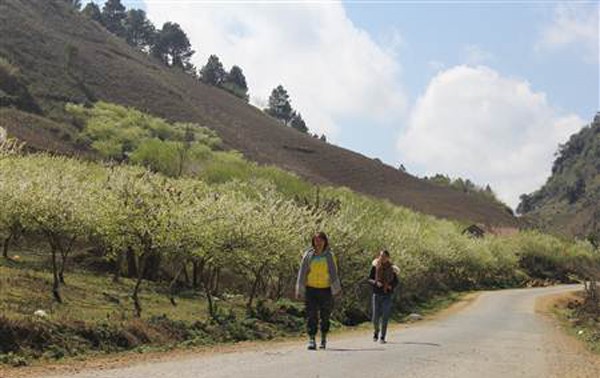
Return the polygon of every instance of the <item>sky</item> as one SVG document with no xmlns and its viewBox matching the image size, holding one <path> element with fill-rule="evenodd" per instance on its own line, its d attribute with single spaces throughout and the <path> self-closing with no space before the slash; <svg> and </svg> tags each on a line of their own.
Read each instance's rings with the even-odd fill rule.
<svg viewBox="0 0 600 378">
<path fill-rule="evenodd" d="M 280 83 L 288 90 L 294 108 L 301 112 L 311 131 L 326 134 L 329 141 L 397 167 L 402 163 L 410 173 L 420 177 L 440 173 L 469 179 L 482 186 L 490 184 L 500 199 L 515 208 L 521 194 L 537 190 L 548 178 L 557 146 L 591 121 L 599 108 L 599 1 L 368 1 L 289 1 L 263 2 L 176 0 L 125 0 L 125 6 L 144 9 L 156 26 L 170 21 L 179 23 L 187 34 L 196 53 L 191 61 L 198 67 L 204 65 L 209 55 L 216 54 L 228 69 L 235 64 L 243 69 L 249 85 L 251 103 L 261 108 L 265 106 L 271 90 Z"/>
</svg>

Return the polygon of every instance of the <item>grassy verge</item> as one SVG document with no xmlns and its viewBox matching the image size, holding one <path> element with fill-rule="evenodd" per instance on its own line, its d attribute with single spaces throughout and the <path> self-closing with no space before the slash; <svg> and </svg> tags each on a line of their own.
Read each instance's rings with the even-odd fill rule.
<svg viewBox="0 0 600 378">
<path fill-rule="evenodd" d="M 562 325 L 567 332 L 575 337 L 585 343 L 590 350 L 595 353 L 600 354 L 600 314 L 593 314 L 585 310 L 584 305 L 584 296 L 581 292 L 562 300 L 558 301 L 553 308 L 553 313 L 560 321 Z"/>
<path fill-rule="evenodd" d="M 243 341 L 283 339 L 303 335 L 304 325 L 302 304 L 284 299 L 277 301 L 259 301 L 252 313 L 247 313 L 244 296 L 225 294 L 216 299 L 219 304 L 219 317 L 210 320 L 202 293 L 196 290 L 180 291 L 177 296 L 177 306 L 172 305 L 163 284 L 146 283 L 142 292 L 145 313 L 142 318 L 134 318 L 130 294 L 135 282 L 124 277 L 116 285 L 107 273 L 95 273 L 82 267 L 88 263 L 79 263 L 66 276 L 64 290 L 66 301 L 61 304 L 55 303 L 50 294 L 52 278 L 46 267 L 47 257 L 36 248 L 17 250 L 12 260 L 0 259 L 0 366 L 14 367 L 73 361 L 117 353 L 143 353 L 229 344 Z M 459 292 L 438 296 L 412 310 L 423 315 L 432 314 L 463 298 Z M 370 327 L 369 322 L 349 328 L 334 320 L 334 332 L 338 334 L 350 330 L 364 330 Z M 44 310 L 45 316 L 34 315 L 39 310 Z M 403 321 L 403 316 L 399 314 L 396 320 Z"/>
</svg>

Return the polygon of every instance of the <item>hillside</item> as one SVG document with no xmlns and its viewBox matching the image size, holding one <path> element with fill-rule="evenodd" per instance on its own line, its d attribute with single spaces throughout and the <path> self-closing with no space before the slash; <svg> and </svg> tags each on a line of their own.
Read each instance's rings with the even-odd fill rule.
<svg viewBox="0 0 600 378">
<path fill-rule="evenodd" d="M 592 123 L 576 134 L 572 135 L 568 142 L 560 146 L 553 164 L 552 173 L 543 187 L 531 194 L 522 196 L 518 210 L 533 222 L 550 231 L 561 233 L 566 235 L 586 237 L 594 235 L 598 239 L 600 227 L 600 113 L 598 113 Z"/>
<path fill-rule="evenodd" d="M 36 148 L 70 152 L 78 148 L 78 141 L 70 137 L 73 121 L 63 108 L 66 102 L 87 103 L 101 100 L 133 107 L 172 121 L 194 122 L 213 129 L 218 133 L 226 147 L 240 151 L 248 158 L 261 164 L 274 164 L 317 183 L 348 187 L 358 192 L 390 200 L 394 203 L 425 213 L 441 217 L 499 225 L 516 225 L 516 220 L 506 209 L 483 198 L 429 183 L 357 153 L 325 143 L 281 125 L 260 111 L 226 92 L 200 83 L 184 73 L 167 68 L 131 47 L 96 23 L 88 20 L 58 1 L 3 0 L 0 6 L 0 55 L 19 71 L 22 81 L 34 103 L 21 108 L 29 112 L 38 112 L 36 116 L 13 110 L 1 114 L 0 125 L 14 135 L 19 136 Z M 40 124 L 42 134 L 29 132 Z"/>
</svg>

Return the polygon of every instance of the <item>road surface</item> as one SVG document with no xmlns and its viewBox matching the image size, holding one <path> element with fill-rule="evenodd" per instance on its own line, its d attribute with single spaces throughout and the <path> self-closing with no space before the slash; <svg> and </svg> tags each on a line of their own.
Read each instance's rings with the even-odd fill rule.
<svg viewBox="0 0 600 378">
<path fill-rule="evenodd" d="M 83 377 L 90 378 L 181 378 L 202 377 L 211 378 L 254 377 L 258 378 L 303 377 L 341 377 L 346 378 L 361 377 L 485 377 L 600 377 L 599 367 L 591 362 L 593 357 L 557 330 L 556 326 L 534 310 L 536 298 L 569 291 L 580 288 L 576 285 L 544 288 L 508 290 L 481 293 L 468 307 L 445 317 L 408 327 L 392 327 L 388 344 L 382 345 L 372 342 L 370 333 L 358 332 L 347 335 L 332 335 L 327 351 L 307 351 L 303 342 L 276 343 L 257 348 L 246 348 L 228 353 L 201 353 L 159 362 L 142 363 L 116 369 L 82 371 L 73 375 L 58 375 L 51 378 Z"/>
</svg>

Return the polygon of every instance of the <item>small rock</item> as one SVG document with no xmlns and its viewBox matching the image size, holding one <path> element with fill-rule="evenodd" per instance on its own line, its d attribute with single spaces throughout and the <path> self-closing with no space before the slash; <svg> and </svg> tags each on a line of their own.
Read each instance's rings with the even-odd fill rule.
<svg viewBox="0 0 600 378">
<path fill-rule="evenodd" d="M 585 332 L 583 330 L 579 330 L 578 333 L 578 335 L 581 335 Z"/>
<path fill-rule="evenodd" d="M 41 310 L 36 310 L 34 313 L 35 316 L 42 318 L 48 318 L 48 314 L 43 310 L 39 309 Z"/>
<path fill-rule="evenodd" d="M 423 319 L 423 316 L 419 314 L 415 313 L 412 313 L 408 315 L 407 319 L 411 321 L 419 321 Z"/>
</svg>

